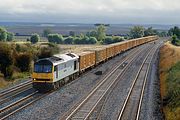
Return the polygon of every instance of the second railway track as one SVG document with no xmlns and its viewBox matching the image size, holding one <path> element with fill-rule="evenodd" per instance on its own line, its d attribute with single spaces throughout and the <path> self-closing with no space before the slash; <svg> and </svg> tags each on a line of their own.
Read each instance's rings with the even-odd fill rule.
<svg viewBox="0 0 180 120">
<path fill-rule="evenodd" d="M 125 59 L 123 63 L 119 65 L 112 71 L 111 72 L 95 89 L 78 105 L 73 111 L 71 111 L 61 118 L 62 119 L 67 119 L 65 120 L 72 119 L 81 119 L 83 120 L 88 119 L 89 115 L 90 116 L 94 109 L 107 92 L 111 87 L 116 80 L 124 71 L 126 67 L 130 65 L 130 64 L 133 60 L 135 58 L 143 51 L 141 49 L 141 52 L 139 52 L 131 56 L 130 56 L 126 59 Z M 124 64 L 125 63 L 127 64 Z"/>
<path fill-rule="evenodd" d="M 156 51 L 159 47 L 160 46 L 159 44 L 155 46 L 155 48 L 150 51 L 144 60 L 131 86 L 127 96 L 119 113 L 118 118 L 117 120 L 127 120 L 129 119 L 134 120 L 138 120 L 139 118 L 141 107 L 143 97 L 146 84 L 148 75 L 150 68 L 151 62 Z"/>
<path fill-rule="evenodd" d="M 135 53 L 130 56 L 129 56 L 126 58 L 117 66 L 111 71 L 109 75 L 107 75 L 104 79 L 87 97 L 75 110 L 66 116 L 64 117 L 67 119 L 88 119 L 90 115 L 91 115 L 95 108 L 109 90 L 112 86 L 117 80 L 118 77 L 125 72 L 126 69 L 131 63 L 136 58 L 142 53 L 142 49 L 141 52 Z M 42 98 L 46 94 L 38 96 L 36 93 L 38 92 L 36 90 L 35 92 L 13 103 L 8 106 L 4 107 L 5 108 L 0 109 L 0 120 L 5 119 L 11 115 L 24 108 L 30 105 L 34 102 Z M 10 98 L 15 96 L 15 95 L 19 94 L 22 89 L 24 91 L 30 88 L 29 86 L 31 86 L 31 82 L 27 82 L 26 84 L 17 86 L 16 88 L 9 89 L 10 92 L 4 91 L 0 93 L 0 98 L 5 98 L 2 100 L 10 99 Z M 13 91 L 16 91 L 14 95 L 14 96 L 12 94 Z M 32 97 L 33 99 L 29 100 L 28 99 Z M 37 95 L 37 97 L 33 97 L 35 95 Z M 25 102 L 28 101 L 30 102 Z M 21 104 L 23 105 L 18 105 Z M 16 109 L 13 109 L 14 108 Z"/>
<path fill-rule="evenodd" d="M 13 87 L 12 87 L 0 92 L 0 104 L 2 104 L 10 100 L 11 99 L 12 99 L 19 94 L 27 90 L 32 88 L 32 81 L 30 80 L 27 81 L 22 83 Z"/>
</svg>

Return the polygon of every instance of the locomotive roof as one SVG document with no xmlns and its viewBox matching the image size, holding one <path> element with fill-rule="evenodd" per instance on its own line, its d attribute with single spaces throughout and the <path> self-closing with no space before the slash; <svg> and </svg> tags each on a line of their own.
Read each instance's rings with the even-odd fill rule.
<svg viewBox="0 0 180 120">
<path fill-rule="evenodd" d="M 73 53 L 67 53 L 65 54 L 58 54 L 51 57 L 38 60 L 37 62 L 43 60 L 47 60 L 51 62 L 55 65 L 65 62 L 72 60 L 78 59 L 79 57 L 79 56 Z"/>
</svg>

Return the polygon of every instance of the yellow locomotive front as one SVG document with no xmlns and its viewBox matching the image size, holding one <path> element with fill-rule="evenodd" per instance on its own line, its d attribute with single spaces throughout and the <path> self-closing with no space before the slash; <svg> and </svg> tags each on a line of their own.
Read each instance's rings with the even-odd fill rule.
<svg viewBox="0 0 180 120">
<path fill-rule="evenodd" d="M 38 90 L 47 90 L 52 88 L 53 80 L 53 70 L 54 68 L 52 62 L 46 59 L 42 59 L 34 63 L 34 69 L 32 75 L 33 84 L 33 88 L 37 89 Z"/>
</svg>

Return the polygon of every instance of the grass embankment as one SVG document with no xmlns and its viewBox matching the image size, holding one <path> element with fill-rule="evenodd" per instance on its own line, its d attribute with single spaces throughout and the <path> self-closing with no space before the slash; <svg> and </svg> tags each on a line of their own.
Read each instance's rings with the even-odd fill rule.
<svg viewBox="0 0 180 120">
<path fill-rule="evenodd" d="M 163 100 L 163 110 L 165 114 L 166 119 L 169 120 L 180 120 L 180 47 L 175 46 L 171 44 L 168 42 L 161 48 L 160 53 L 160 70 L 159 68 L 160 76 L 161 94 L 161 96 Z"/>
<path fill-rule="evenodd" d="M 0 73 L 0 89 L 3 89 L 17 84 L 22 81 L 24 81 L 28 79 L 29 79 L 30 73 L 26 72 L 21 73 L 17 72 L 13 74 L 12 78 L 8 79 L 6 79 L 2 76 L 4 75 Z"/>
</svg>

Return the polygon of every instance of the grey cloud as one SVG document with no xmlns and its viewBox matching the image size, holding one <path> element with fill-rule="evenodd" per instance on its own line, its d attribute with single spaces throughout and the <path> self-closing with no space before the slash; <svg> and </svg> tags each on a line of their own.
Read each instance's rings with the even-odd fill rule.
<svg viewBox="0 0 180 120">
<path fill-rule="evenodd" d="M 77 22 L 82 23 L 80 22 L 87 23 L 101 22 L 116 23 L 150 23 L 177 24 L 180 20 L 180 16 L 177 15 L 180 11 L 179 5 L 180 1 L 178 0 L 170 0 L 172 1 L 166 0 L 0 0 L 0 17 L 1 15 L 0 21 L 17 21 L 40 22 Z"/>
</svg>

